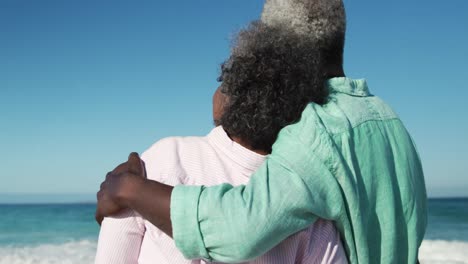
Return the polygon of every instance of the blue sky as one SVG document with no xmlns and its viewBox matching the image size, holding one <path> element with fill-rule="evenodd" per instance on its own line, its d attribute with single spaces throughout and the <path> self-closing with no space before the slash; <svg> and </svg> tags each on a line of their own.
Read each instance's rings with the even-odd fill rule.
<svg viewBox="0 0 468 264">
<path fill-rule="evenodd" d="M 0 194 L 23 193 L 61 194 L 66 193 L 95 193 L 106 172 L 125 159 L 130 151 L 142 151 L 160 138 L 176 135 L 203 135 L 211 129 L 211 95 L 216 88 L 219 65 L 229 54 L 229 43 L 234 32 L 250 21 L 259 17 L 263 3 L 259 0 L 225 1 L 124 1 L 0 0 Z M 436 1 L 347 1 L 348 29 L 345 56 L 345 67 L 348 77 L 367 79 L 372 92 L 387 101 L 402 118 L 416 141 L 424 166 L 429 196 L 468 196 L 468 87 L 465 80 L 468 69 L 468 2 L 464 0 Z"/>
</svg>

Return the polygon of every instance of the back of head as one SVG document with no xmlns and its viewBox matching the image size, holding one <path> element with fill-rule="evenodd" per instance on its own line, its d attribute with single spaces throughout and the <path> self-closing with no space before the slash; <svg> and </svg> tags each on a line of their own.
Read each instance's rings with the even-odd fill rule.
<svg viewBox="0 0 468 264">
<path fill-rule="evenodd" d="M 265 24 L 272 26 L 276 26 L 280 25 L 294 31 L 298 34 L 315 39 L 317 46 L 321 51 L 324 57 L 325 68 L 331 65 L 333 67 L 342 66 L 346 26 L 346 17 L 344 5 L 342 0 L 266 0 L 262 14 L 261 19 Z"/>
<path fill-rule="evenodd" d="M 222 81 L 221 90 L 227 97 L 228 101 L 223 114 L 219 122 L 230 136 L 238 137 L 249 144 L 253 149 L 269 152 L 280 130 L 284 127 L 299 120 L 301 114 L 305 106 L 310 102 L 324 104 L 328 95 L 321 72 L 321 60 L 319 51 L 315 47 L 315 43 L 293 31 L 287 29 L 281 26 L 268 26 L 261 22 L 255 22 L 239 33 L 233 47 L 231 57 L 223 64 L 220 79 Z"/>
</svg>

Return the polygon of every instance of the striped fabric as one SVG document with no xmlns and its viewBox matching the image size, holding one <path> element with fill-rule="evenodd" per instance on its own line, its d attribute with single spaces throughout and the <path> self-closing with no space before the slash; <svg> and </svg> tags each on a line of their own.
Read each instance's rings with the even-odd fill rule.
<svg viewBox="0 0 468 264">
<path fill-rule="evenodd" d="M 192 185 L 203 185 L 207 186 L 227 183 L 238 185 L 247 183 L 251 174 L 263 163 L 265 157 L 249 150 L 232 141 L 221 127 L 216 127 L 205 137 L 174 137 L 161 140 L 148 149 L 142 156 L 146 166 L 148 178 L 171 185 L 187 184 Z M 101 227 L 95 263 L 102 264 L 137 263 L 144 264 L 155 263 L 159 264 L 170 263 L 178 264 L 207 263 L 203 260 L 186 260 L 176 247 L 173 240 L 150 223 L 142 218 L 134 211 L 128 210 L 114 217 L 105 218 Z M 324 220 L 318 220 L 311 226 L 291 236 L 262 256 L 247 263 L 276 263 L 280 264 L 297 263 L 347 263 L 345 254 L 339 235 L 332 222 Z"/>
</svg>

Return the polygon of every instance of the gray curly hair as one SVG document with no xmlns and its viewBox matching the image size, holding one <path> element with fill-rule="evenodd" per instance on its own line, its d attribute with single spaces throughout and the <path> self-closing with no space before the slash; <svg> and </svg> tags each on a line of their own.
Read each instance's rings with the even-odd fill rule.
<svg viewBox="0 0 468 264">
<path fill-rule="evenodd" d="M 346 17 L 344 4 L 342 0 L 266 0 L 261 17 L 262 22 L 271 26 L 282 26 L 296 32 L 297 34 L 313 38 L 316 42 L 317 48 L 321 51 L 324 56 L 324 63 L 331 65 L 342 65 L 346 26 Z"/>
</svg>

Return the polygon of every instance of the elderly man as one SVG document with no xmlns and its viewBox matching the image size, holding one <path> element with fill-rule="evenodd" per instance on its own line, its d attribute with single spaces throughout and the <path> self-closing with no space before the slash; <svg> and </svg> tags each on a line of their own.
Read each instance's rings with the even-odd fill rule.
<svg viewBox="0 0 468 264">
<path fill-rule="evenodd" d="M 175 239 L 176 244 L 186 258 L 201 258 L 234 262 L 251 259 L 262 254 L 292 234 L 308 226 L 319 218 L 334 220 L 342 236 L 350 263 L 415 263 L 426 228 L 426 194 L 423 172 L 415 145 L 400 119 L 382 100 L 371 94 L 365 81 L 346 78 L 342 67 L 345 32 L 345 15 L 343 3 L 339 0 L 272 0 L 266 2 L 261 20 L 268 25 L 282 25 L 297 33 L 314 38 L 325 62 L 323 72 L 330 95 L 326 104 L 311 103 L 306 106 L 299 121 L 285 128 L 280 132 L 269 157 L 251 178 L 249 184 L 235 187 L 226 184 L 212 187 L 196 186 L 179 186 L 173 187 L 144 179 L 134 171 L 130 171 L 121 166 L 108 175 L 98 194 L 98 217 L 114 213 L 129 206 Z"/>
</svg>

